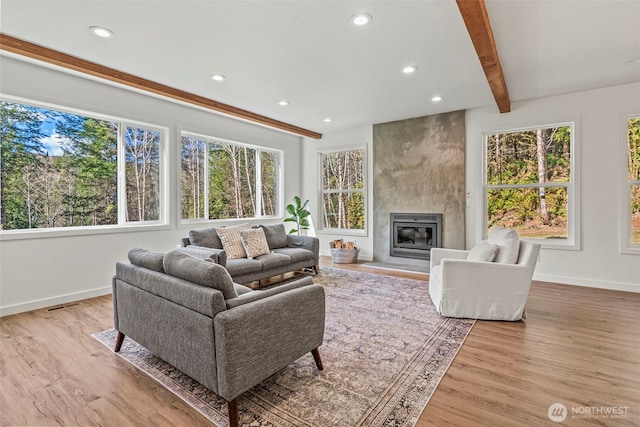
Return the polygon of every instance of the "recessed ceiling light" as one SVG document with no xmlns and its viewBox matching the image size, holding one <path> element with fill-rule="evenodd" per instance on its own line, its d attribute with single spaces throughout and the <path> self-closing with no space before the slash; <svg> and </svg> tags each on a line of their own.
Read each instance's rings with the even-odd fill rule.
<svg viewBox="0 0 640 427">
<path fill-rule="evenodd" d="M 364 13 L 358 13 L 350 18 L 350 22 L 354 25 L 360 27 L 366 25 L 371 22 L 373 18 L 370 14 Z"/>
<path fill-rule="evenodd" d="M 435 95 L 437 96 L 434 96 L 430 99 L 434 102 L 439 102 L 443 99 L 441 98 L 443 97 Z"/>
<path fill-rule="evenodd" d="M 415 66 L 405 66 L 402 71 L 406 74 L 410 74 L 414 73 L 417 69 L 419 67 Z"/>
<path fill-rule="evenodd" d="M 110 38 L 114 36 L 114 33 L 108 29 L 107 29 L 103 27 L 96 26 L 92 26 L 91 28 L 90 26 L 90 31 L 95 35 L 102 38 Z"/>
<path fill-rule="evenodd" d="M 330 118 L 326 118 L 325 117 L 324 122 L 328 123 L 332 121 L 332 119 Z"/>
<path fill-rule="evenodd" d="M 286 106 L 289 105 L 289 101 L 285 100 L 282 100 L 277 103 L 282 106 Z"/>
<path fill-rule="evenodd" d="M 213 74 L 212 73 L 211 78 L 216 81 L 221 81 L 225 80 L 226 77 L 224 75 L 220 74 Z"/>
</svg>

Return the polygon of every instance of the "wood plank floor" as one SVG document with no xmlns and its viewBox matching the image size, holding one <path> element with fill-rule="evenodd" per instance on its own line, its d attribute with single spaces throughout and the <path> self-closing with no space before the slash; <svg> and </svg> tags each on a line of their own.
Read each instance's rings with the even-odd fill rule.
<svg viewBox="0 0 640 427">
<path fill-rule="evenodd" d="M 478 321 L 422 414 L 417 426 L 498 426 L 581 425 L 640 426 L 640 294 L 534 282 L 528 304 L 528 319 L 524 322 L 500 322 Z M 46 309 L 0 318 L 0 426 L 211 426 L 205 418 L 148 377 L 112 353 L 91 337 L 92 333 L 113 327 L 111 296 L 106 296 L 68 304 L 60 309 Z M 354 264 L 333 266 L 369 272 L 425 280 L 429 277 L 424 274 L 373 269 Z M 565 404 L 569 413 L 567 419 L 559 424 L 551 422 L 547 414 L 548 407 L 556 402 Z M 616 419 L 601 413 L 615 407 L 617 412 L 626 411 Z M 331 265 L 330 260 L 323 259 L 321 266 Z M 572 410 L 581 411 L 580 418 L 572 414 Z"/>
</svg>

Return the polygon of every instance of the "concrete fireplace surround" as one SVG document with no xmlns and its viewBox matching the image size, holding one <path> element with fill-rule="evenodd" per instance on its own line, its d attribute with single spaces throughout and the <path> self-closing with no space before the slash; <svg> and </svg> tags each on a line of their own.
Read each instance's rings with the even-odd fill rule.
<svg viewBox="0 0 640 427">
<path fill-rule="evenodd" d="M 391 212 L 423 213 L 428 212 L 443 214 L 442 246 L 446 248 L 464 249 L 465 245 L 465 111 L 447 113 L 373 125 L 373 249 L 374 261 L 385 264 L 424 267 L 425 260 L 391 257 L 389 248 L 390 230 L 389 224 Z"/>
</svg>

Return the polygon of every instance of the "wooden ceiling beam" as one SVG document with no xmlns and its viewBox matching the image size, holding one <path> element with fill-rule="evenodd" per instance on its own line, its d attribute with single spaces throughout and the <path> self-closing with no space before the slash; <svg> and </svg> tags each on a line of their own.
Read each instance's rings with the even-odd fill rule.
<svg viewBox="0 0 640 427">
<path fill-rule="evenodd" d="M 201 107 L 251 122 L 256 123 L 291 133 L 316 139 L 322 138 L 322 134 L 226 104 L 155 82 L 126 73 L 88 61 L 73 56 L 0 33 L 0 49 L 37 60 L 90 75 L 124 85 Z"/>
<path fill-rule="evenodd" d="M 511 105 L 509 96 L 494 38 L 484 0 L 455 0 L 458 6 L 476 51 L 499 110 L 502 113 L 510 112 Z"/>
</svg>

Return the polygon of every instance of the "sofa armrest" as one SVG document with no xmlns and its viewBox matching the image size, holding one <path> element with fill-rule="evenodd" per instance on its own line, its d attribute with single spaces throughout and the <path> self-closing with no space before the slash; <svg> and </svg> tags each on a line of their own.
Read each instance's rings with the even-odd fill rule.
<svg viewBox="0 0 640 427">
<path fill-rule="evenodd" d="M 319 239 L 315 237 L 311 236 L 295 235 L 290 234 L 287 235 L 288 247 L 297 248 L 302 248 L 307 249 L 313 252 L 316 263 L 317 265 L 319 261 Z"/>
<path fill-rule="evenodd" d="M 441 248 L 432 248 L 430 252 L 430 267 L 432 268 L 437 265 L 441 264 L 442 259 L 448 258 L 451 259 L 465 259 L 470 251 L 453 249 Z"/>
<path fill-rule="evenodd" d="M 138 288 L 163 299 L 210 317 L 214 317 L 218 312 L 227 310 L 222 292 L 210 287 L 198 285 L 167 274 L 153 271 L 139 266 L 126 263 L 118 262 L 116 266 L 116 274 L 113 279 L 114 308 L 116 309 L 117 301 L 123 296 L 118 294 L 116 288 L 126 286 Z M 116 325 L 119 323 L 116 318 Z"/>
<path fill-rule="evenodd" d="M 226 263 L 227 259 L 226 252 L 222 249 L 218 249 L 201 246 L 193 245 L 188 246 L 175 249 L 178 252 L 184 253 L 199 259 L 205 259 L 210 258 L 216 263 L 226 268 Z"/>
<path fill-rule="evenodd" d="M 214 323 L 219 395 L 227 400 L 231 400 L 293 362 L 305 354 L 319 347 L 323 342 L 325 318 L 325 302 L 324 289 L 319 285 L 314 284 L 296 288 L 260 299 L 219 313 L 214 319 Z"/>
</svg>

